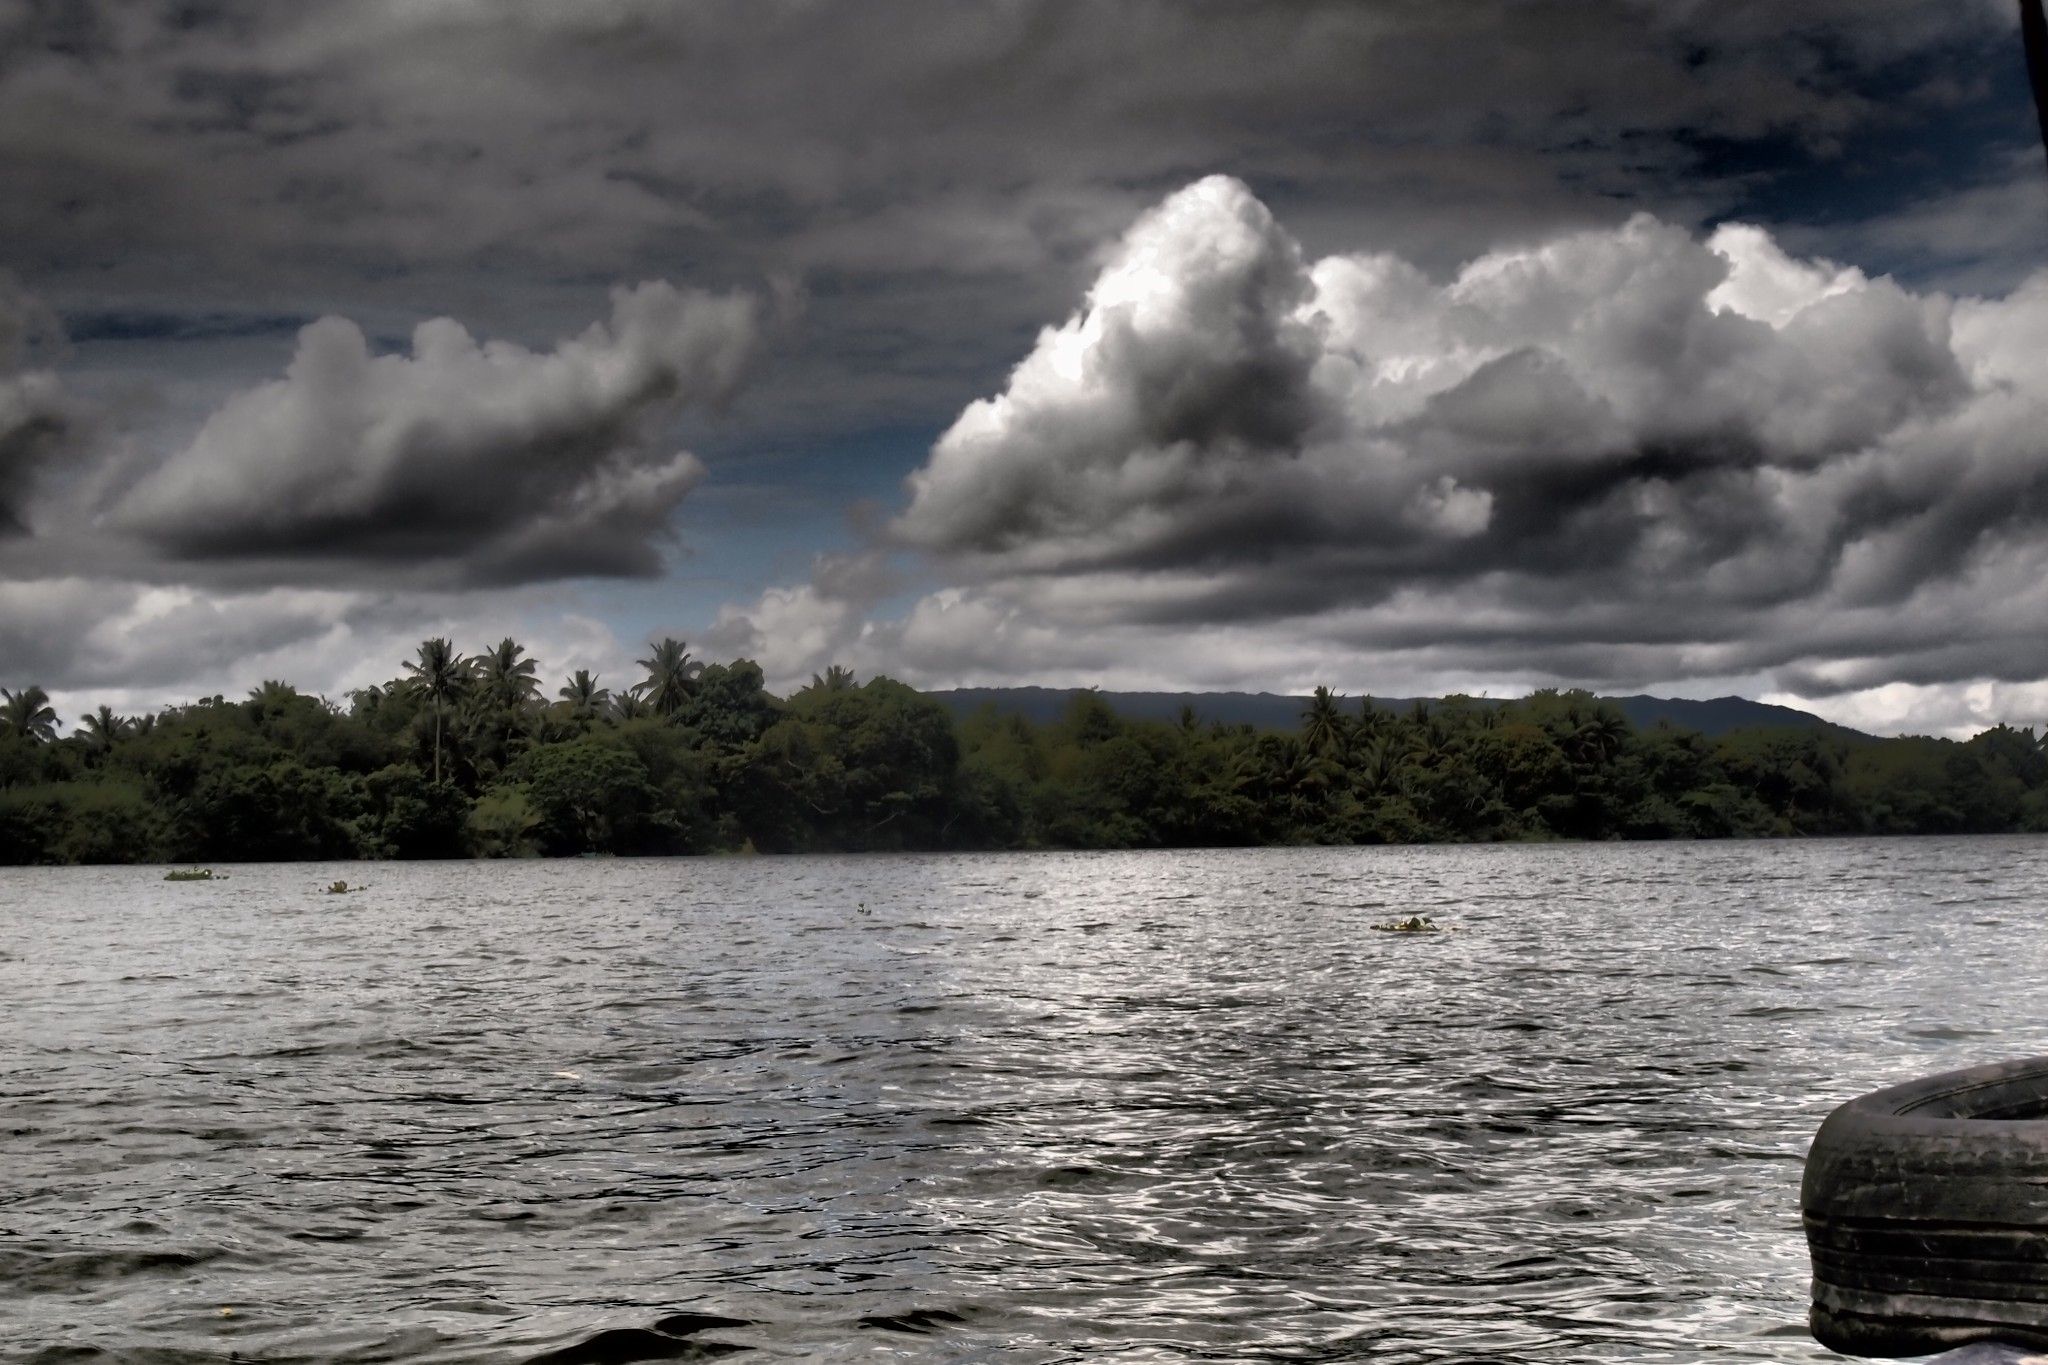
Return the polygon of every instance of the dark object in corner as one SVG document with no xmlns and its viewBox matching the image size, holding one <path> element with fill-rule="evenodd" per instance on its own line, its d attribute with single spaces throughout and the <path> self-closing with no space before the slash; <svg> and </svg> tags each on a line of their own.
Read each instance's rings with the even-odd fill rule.
<svg viewBox="0 0 2048 1365">
<path fill-rule="evenodd" d="M 2020 19 L 2028 71 L 2045 150 L 2048 150 L 2048 18 L 2044 18 L 2043 0 L 2020 0 Z"/>
<path fill-rule="evenodd" d="M 1836 1109 L 1821 1126 L 1808 1157 L 1801 1203 L 1813 1267 L 1811 1332 L 1822 1345 L 1845 1354 L 1882 1357 L 1925 1355 L 1982 1341 L 2048 1348 L 2048 1058 L 2033 1058 L 1943 1073 L 1865 1095 Z"/>
</svg>

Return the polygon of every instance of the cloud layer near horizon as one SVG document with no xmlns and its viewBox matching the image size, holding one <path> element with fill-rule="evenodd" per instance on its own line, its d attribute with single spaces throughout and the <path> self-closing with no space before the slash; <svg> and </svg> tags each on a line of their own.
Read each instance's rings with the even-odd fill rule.
<svg viewBox="0 0 2048 1365">
<path fill-rule="evenodd" d="M 1382 678 L 1562 681 L 1631 688 L 1706 678 L 1753 679 L 1811 698 L 1894 684 L 2036 681 L 2048 672 L 2048 378 L 2037 361 L 2048 336 L 2048 275 L 2001 299 L 1953 299 L 1784 252 L 1762 228 L 1728 225 L 1704 239 L 1648 217 L 1484 254 L 1442 281 L 1389 254 L 1343 254 L 1312 260 L 1242 183 L 1213 176 L 1173 195 L 1129 230 L 1072 318 L 1043 332 L 1000 395 L 968 405 L 914 476 L 892 534 L 956 580 L 877 632 L 824 575 L 725 622 L 808 620 L 793 638 L 820 641 L 822 620 L 844 623 L 835 645 L 948 679 L 1019 677 L 1059 658 L 1071 670 L 1185 658 L 1174 637 L 1229 641 L 1249 673 L 1292 676 L 1313 660 L 1342 685 L 1394 691 Z"/>
</svg>

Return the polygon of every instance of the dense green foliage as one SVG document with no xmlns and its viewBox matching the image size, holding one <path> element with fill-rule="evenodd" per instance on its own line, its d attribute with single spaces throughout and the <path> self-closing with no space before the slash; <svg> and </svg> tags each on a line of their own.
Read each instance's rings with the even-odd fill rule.
<svg viewBox="0 0 2048 1365">
<path fill-rule="evenodd" d="M 1293 733 L 1205 723 L 1190 711 L 1176 724 L 1125 721 L 1088 693 L 1049 726 L 985 710 L 958 724 L 933 700 L 884 677 L 862 684 L 837 667 L 785 700 L 769 695 L 753 662 L 703 666 L 674 639 L 653 646 L 641 683 L 614 693 L 580 670 L 546 702 L 534 663 L 512 639 L 469 659 L 442 640 L 425 641 L 401 678 L 353 693 L 346 708 L 269 681 L 238 702 L 217 696 L 134 720 L 100 709 L 66 738 L 42 688 L 0 691 L 0 863 L 205 862 L 309 859 L 1026 847 L 1105 848 L 1261 844 L 1995 832 L 2048 829 L 2048 748 L 2033 733 L 2001 726 L 1965 742 L 1790 729 L 1742 731 L 1714 740 L 1667 726 L 1634 732 L 1616 709 L 1584 693 L 1544 692 L 1507 704 L 1455 698 L 1398 714 L 1317 691 Z"/>
</svg>

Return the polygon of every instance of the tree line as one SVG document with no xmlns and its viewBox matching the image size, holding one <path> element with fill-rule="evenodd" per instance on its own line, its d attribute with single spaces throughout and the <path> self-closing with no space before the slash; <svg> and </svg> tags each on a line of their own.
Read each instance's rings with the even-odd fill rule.
<svg viewBox="0 0 2048 1365">
<path fill-rule="evenodd" d="M 1772 727 L 1711 738 L 1671 725 L 1635 730 L 1616 707 L 1581 691 L 1543 691 L 1508 703 L 1458 697 L 1397 711 L 1318 689 L 1292 732 L 1210 722 L 1185 707 L 1177 722 L 1132 721 L 1087 692 L 1045 725 L 987 708 L 961 719 L 905 684 L 832 667 L 786 698 L 769 694 L 753 661 L 703 665 L 677 639 L 655 641 L 633 684 L 614 691 L 581 669 L 546 697 L 537 662 L 512 638 L 471 657 L 436 637 L 387 682 L 350 693 L 345 706 L 270 680 L 237 701 L 217 695 L 134 718 L 100 707 L 67 735 L 43 688 L 0 689 L 0 863 L 187 862 L 758 851 L 1080 848 L 2003 832 L 2048 830 L 2048 747 L 2032 731 L 1999 726 L 1965 742 L 1926 738 L 1875 739 L 1835 730 Z"/>
</svg>

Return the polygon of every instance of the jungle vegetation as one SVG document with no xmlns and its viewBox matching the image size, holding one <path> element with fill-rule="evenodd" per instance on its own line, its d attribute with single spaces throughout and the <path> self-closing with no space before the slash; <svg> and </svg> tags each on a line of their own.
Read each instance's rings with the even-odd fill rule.
<svg viewBox="0 0 2048 1365">
<path fill-rule="evenodd" d="M 238 700 L 215 696 L 134 718 L 99 709 L 67 732 L 42 688 L 0 689 L 0 863 L 236 861 L 758 851 L 1064 848 L 2003 832 L 2048 830 L 2048 747 L 2031 731 L 1999 726 L 1965 742 L 1792 728 L 1736 732 L 1714 739 L 1667 725 L 1635 731 L 1614 707 L 1582 691 L 1546 691 L 1509 703 L 1460 698 L 1394 711 L 1319 689 L 1289 733 L 1213 723 L 1186 709 L 1176 723 L 1128 721 L 1085 692 L 1052 724 L 984 710 L 957 722 L 939 703 L 900 683 L 832 668 L 786 698 L 770 695 L 754 662 L 701 663 L 677 640 L 655 641 L 631 684 L 614 689 L 581 670 L 547 695 L 538 664 L 511 638 L 471 657 L 434 638 L 388 682 L 351 693 L 344 706 L 269 680 Z"/>
</svg>

